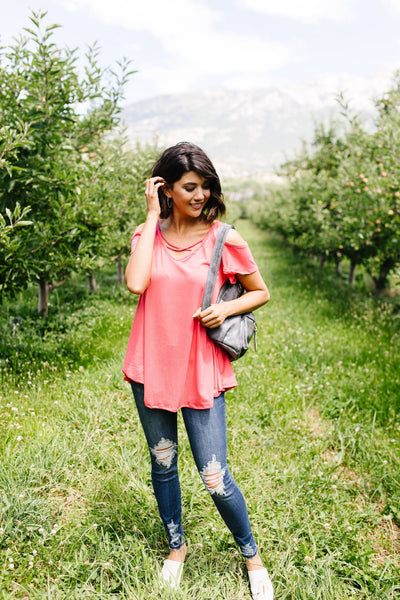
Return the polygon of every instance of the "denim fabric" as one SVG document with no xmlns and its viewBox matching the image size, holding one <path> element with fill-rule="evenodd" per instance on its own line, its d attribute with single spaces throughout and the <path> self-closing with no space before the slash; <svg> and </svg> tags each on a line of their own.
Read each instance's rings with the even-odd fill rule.
<svg viewBox="0 0 400 600">
<path fill-rule="evenodd" d="M 244 558 L 253 558 L 257 553 L 257 547 L 252 532 L 245 501 L 241 492 L 230 472 L 227 463 L 227 444 L 225 398 L 223 394 L 214 399 L 214 406 L 209 409 L 200 409 L 182 408 L 182 414 L 195 463 L 204 483 L 224 521 L 230 530 Z M 152 467 L 152 483 L 161 519 L 164 525 L 171 549 L 178 549 L 184 544 L 184 535 L 182 523 L 181 494 L 178 472 L 178 448 L 177 413 L 149 408 L 144 405 L 144 388 L 142 383 L 131 382 L 132 389 L 139 415 L 149 447 Z"/>
</svg>

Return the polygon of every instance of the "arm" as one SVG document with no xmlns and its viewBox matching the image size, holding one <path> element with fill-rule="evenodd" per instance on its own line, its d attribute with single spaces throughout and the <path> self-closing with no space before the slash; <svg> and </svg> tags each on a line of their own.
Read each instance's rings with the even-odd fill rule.
<svg viewBox="0 0 400 600">
<path fill-rule="evenodd" d="M 258 270 L 253 273 L 245 275 L 237 275 L 237 278 L 242 284 L 247 291 L 247 293 L 237 299 L 212 305 L 202 312 L 199 308 L 193 316 L 199 319 L 204 326 L 214 328 L 220 326 L 227 317 L 237 314 L 253 311 L 266 303 L 270 298 L 270 294 L 266 285 Z M 235 230 L 231 230 L 228 234 L 227 240 L 232 243 L 243 244 L 244 240 Z"/>
<path fill-rule="evenodd" d="M 164 180 L 159 177 L 155 177 L 146 181 L 146 187 L 145 191 L 147 206 L 147 217 L 142 229 L 141 235 L 135 250 L 129 260 L 125 273 L 125 280 L 129 291 L 135 294 L 142 294 L 146 289 L 150 280 L 152 264 L 154 242 L 156 230 L 160 213 L 160 206 L 158 196 L 158 190 L 160 186 L 164 185 Z"/>
</svg>

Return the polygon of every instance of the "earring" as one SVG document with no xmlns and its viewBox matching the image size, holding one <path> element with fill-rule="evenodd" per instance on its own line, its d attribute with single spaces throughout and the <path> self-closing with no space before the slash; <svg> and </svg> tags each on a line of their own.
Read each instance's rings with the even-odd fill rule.
<svg viewBox="0 0 400 600">
<path fill-rule="evenodd" d="M 172 208 L 172 198 L 167 196 L 167 206 L 168 208 Z"/>
</svg>

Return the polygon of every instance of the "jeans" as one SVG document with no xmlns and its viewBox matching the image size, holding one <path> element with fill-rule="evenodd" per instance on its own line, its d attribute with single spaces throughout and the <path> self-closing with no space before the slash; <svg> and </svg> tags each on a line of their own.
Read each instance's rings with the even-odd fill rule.
<svg viewBox="0 0 400 600">
<path fill-rule="evenodd" d="M 195 463 L 202 479 L 224 521 L 231 532 L 244 558 L 253 558 L 258 552 L 252 532 L 245 501 L 241 492 L 230 472 L 227 463 L 227 443 L 225 398 L 223 393 L 214 400 L 213 408 L 201 409 L 182 408 L 182 414 Z M 181 492 L 178 471 L 178 447 L 177 414 L 169 411 L 148 408 L 144 404 L 144 384 L 130 382 L 139 415 L 149 448 L 152 468 L 152 483 L 161 519 L 166 531 L 170 549 L 180 549 L 184 543 L 184 535 L 182 521 Z"/>
</svg>

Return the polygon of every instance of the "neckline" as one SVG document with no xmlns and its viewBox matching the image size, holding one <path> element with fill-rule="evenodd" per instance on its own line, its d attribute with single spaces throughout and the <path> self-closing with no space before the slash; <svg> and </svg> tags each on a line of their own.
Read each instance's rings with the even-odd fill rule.
<svg viewBox="0 0 400 600">
<path fill-rule="evenodd" d="M 178 252 L 190 251 L 193 248 L 202 242 L 204 238 L 202 238 L 198 241 L 186 247 L 180 247 L 173 244 L 168 241 L 162 232 L 160 228 L 159 227 L 160 233 L 160 234 L 167 248 L 173 251 Z M 207 234 L 205 235 L 208 235 L 208 231 Z"/>
<path fill-rule="evenodd" d="M 204 237 L 197 242 L 186 247 L 182 248 L 170 243 L 165 237 L 162 232 L 158 222 L 157 230 L 160 236 L 161 240 L 161 245 L 164 249 L 167 254 L 172 260 L 177 261 L 184 261 L 195 255 L 198 250 L 202 247 L 208 237 L 215 226 L 217 222 L 216 219 Z M 175 252 L 182 252 L 186 251 L 188 253 L 182 256 L 178 256 L 172 253 L 171 250 Z"/>
</svg>

